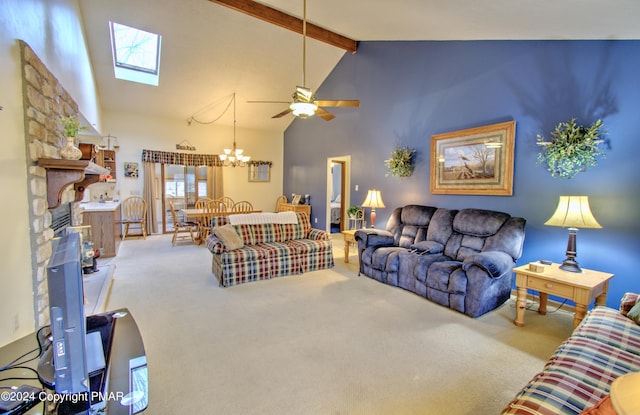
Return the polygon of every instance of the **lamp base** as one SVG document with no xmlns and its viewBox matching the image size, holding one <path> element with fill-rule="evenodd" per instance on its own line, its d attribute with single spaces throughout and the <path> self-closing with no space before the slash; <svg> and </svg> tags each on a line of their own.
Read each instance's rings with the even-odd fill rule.
<svg viewBox="0 0 640 415">
<path fill-rule="evenodd" d="M 569 259 L 565 259 L 565 261 L 563 261 L 562 265 L 559 266 L 559 269 L 569 272 L 577 273 L 581 273 L 583 272 L 576 261 Z"/>
</svg>

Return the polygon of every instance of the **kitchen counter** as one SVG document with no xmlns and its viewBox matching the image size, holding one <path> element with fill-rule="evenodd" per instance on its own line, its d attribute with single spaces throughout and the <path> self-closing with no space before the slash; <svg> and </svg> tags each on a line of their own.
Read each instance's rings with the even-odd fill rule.
<svg viewBox="0 0 640 415">
<path fill-rule="evenodd" d="M 119 201 L 116 202 L 112 201 L 108 201 L 103 203 L 97 202 L 84 202 L 79 205 L 80 209 L 85 211 L 85 212 L 114 211 L 121 205 Z"/>
<path fill-rule="evenodd" d="M 101 257 L 112 257 L 117 255 L 117 251 L 121 240 L 121 223 L 120 202 L 109 201 L 102 203 L 96 202 L 80 203 L 80 209 L 83 213 L 83 225 L 91 225 L 93 245 L 95 249 L 100 249 L 100 253 Z"/>
</svg>

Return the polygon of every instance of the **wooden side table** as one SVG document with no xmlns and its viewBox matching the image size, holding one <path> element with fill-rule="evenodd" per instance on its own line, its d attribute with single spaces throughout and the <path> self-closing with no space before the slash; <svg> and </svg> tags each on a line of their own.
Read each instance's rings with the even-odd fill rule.
<svg viewBox="0 0 640 415">
<path fill-rule="evenodd" d="M 355 244 L 356 243 L 355 238 L 355 234 L 356 230 L 354 229 L 352 230 L 345 230 L 341 232 L 343 235 L 344 240 L 345 248 L 344 262 L 347 263 L 349 262 L 349 256 L 350 244 Z"/>
<path fill-rule="evenodd" d="M 544 272 L 531 271 L 528 264 L 515 268 L 517 292 L 516 311 L 516 318 L 514 322 L 518 326 L 524 326 L 524 316 L 526 307 L 527 289 L 537 290 L 539 294 L 539 314 L 545 315 L 548 297 L 549 294 L 575 301 L 575 311 L 573 325 L 575 329 L 584 317 L 589 304 L 595 298 L 595 305 L 605 305 L 609 281 L 615 275 L 607 273 L 585 269 L 580 273 L 573 273 L 558 269 L 560 264 L 554 263 L 550 265 L 544 265 Z"/>
</svg>

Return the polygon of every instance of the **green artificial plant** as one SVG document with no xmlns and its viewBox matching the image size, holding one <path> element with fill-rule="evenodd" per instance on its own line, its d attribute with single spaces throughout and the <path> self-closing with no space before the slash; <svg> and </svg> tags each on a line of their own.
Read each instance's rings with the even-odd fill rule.
<svg viewBox="0 0 640 415">
<path fill-rule="evenodd" d="M 576 124 L 576 119 L 572 118 L 569 122 L 560 122 L 551 134 L 551 141 L 545 141 L 541 135 L 537 135 L 537 144 L 544 148 L 537 156 L 537 164 L 545 163 L 548 171 L 555 177 L 571 179 L 578 173 L 596 165 L 598 157 L 605 158 L 605 153 L 599 145 L 604 142 L 602 138 L 604 134 L 602 121 L 598 120 L 588 127 Z"/>
<path fill-rule="evenodd" d="M 390 158 L 385 161 L 388 171 L 387 176 L 390 175 L 401 178 L 408 177 L 412 174 L 414 167 L 414 154 L 417 150 L 404 146 L 397 146 L 390 154 Z"/>
<path fill-rule="evenodd" d="M 70 116 L 66 117 L 62 117 L 61 119 L 64 129 L 65 136 L 68 137 L 75 138 L 80 130 L 85 130 L 88 128 L 80 125 L 77 116 Z"/>
<path fill-rule="evenodd" d="M 348 216 L 351 218 L 357 219 L 361 219 L 363 215 L 363 211 L 362 211 L 361 207 L 355 205 L 351 205 L 347 211 Z"/>
</svg>

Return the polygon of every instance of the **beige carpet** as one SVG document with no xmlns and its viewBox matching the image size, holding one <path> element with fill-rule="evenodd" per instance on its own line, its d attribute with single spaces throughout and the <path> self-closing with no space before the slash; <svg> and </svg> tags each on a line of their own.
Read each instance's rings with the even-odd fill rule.
<svg viewBox="0 0 640 415">
<path fill-rule="evenodd" d="M 128 307 L 137 321 L 144 339 L 148 357 L 150 382 L 149 414 L 496 414 L 543 365 L 549 356 L 572 331 L 572 315 L 562 311 L 544 317 L 528 310 L 523 329 L 514 325 L 514 302 L 510 301 L 496 311 L 475 319 L 434 304 L 416 295 L 357 275 L 357 258 L 352 254 L 350 264 L 343 264 L 343 246 L 341 240 L 334 241 L 335 269 L 221 289 L 210 271 L 211 257 L 206 248 L 187 244 L 171 247 L 169 235 L 124 241 L 113 264 L 117 265 L 108 309 Z"/>
</svg>

